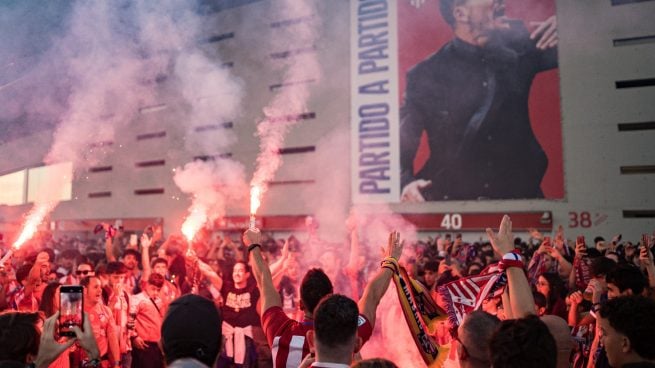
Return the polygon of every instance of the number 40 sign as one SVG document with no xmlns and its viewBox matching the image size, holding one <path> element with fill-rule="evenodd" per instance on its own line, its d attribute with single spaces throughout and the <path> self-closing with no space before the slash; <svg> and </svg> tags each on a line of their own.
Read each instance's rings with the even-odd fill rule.
<svg viewBox="0 0 655 368">
<path fill-rule="evenodd" d="M 443 228 L 449 230 L 453 229 L 454 230 L 458 230 L 462 228 L 462 218 L 461 214 L 455 213 L 453 214 L 445 214 L 442 219 L 440 225 Z"/>
</svg>

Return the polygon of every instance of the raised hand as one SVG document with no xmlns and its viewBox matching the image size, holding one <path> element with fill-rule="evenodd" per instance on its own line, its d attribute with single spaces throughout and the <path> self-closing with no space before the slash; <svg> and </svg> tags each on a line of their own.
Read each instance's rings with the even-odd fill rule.
<svg viewBox="0 0 655 368">
<path fill-rule="evenodd" d="M 575 253 L 575 257 L 577 258 L 581 258 L 586 256 L 587 254 L 587 248 L 584 242 L 579 242 L 581 241 L 576 240 Z"/>
<path fill-rule="evenodd" d="M 486 231 L 490 242 L 495 251 L 501 256 L 514 250 L 514 247 L 512 231 L 512 223 L 510 218 L 508 215 L 504 215 L 501 221 L 498 233 L 496 235 L 491 228 L 487 228 Z"/>
<path fill-rule="evenodd" d="M 253 244 L 261 244 L 261 233 L 259 229 L 255 228 L 249 228 L 244 232 L 243 237 L 243 241 L 244 243 L 247 247 Z"/>
<path fill-rule="evenodd" d="M 642 266 L 647 267 L 653 265 L 653 255 L 649 248 L 645 246 L 640 246 L 640 251 L 639 260 Z"/>
<path fill-rule="evenodd" d="M 391 257 L 398 260 L 402 254 L 403 244 L 400 240 L 400 236 L 399 232 L 394 230 L 389 235 L 388 243 L 387 248 L 385 252 L 385 257 Z"/>
<path fill-rule="evenodd" d="M 569 297 L 571 304 L 576 306 L 580 304 L 581 304 L 584 299 L 582 292 L 578 291 L 574 291 Z"/>
<path fill-rule="evenodd" d="M 147 250 L 150 246 L 152 243 L 152 239 L 145 233 L 144 232 L 141 236 L 141 240 L 140 238 L 142 248 Z"/>
<path fill-rule="evenodd" d="M 530 25 L 532 26 L 536 26 L 536 29 L 530 34 L 530 39 L 537 40 L 536 47 L 539 49 L 543 50 L 557 46 L 558 42 L 557 21 L 556 16 L 551 16 L 551 17 L 542 22 L 531 22 Z"/>
<path fill-rule="evenodd" d="M 529 232 L 531 237 L 537 239 L 542 240 L 544 235 L 535 228 L 529 228 L 528 231 Z"/>
</svg>

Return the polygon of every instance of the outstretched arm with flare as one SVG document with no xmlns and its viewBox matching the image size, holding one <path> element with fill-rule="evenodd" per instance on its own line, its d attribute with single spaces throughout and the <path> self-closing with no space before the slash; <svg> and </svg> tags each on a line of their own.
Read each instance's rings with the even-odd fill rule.
<svg viewBox="0 0 655 368">
<path fill-rule="evenodd" d="M 256 281 L 261 293 L 261 314 L 262 314 L 271 307 L 282 306 L 281 300 L 279 294 L 273 284 L 271 272 L 268 266 L 265 262 L 262 256 L 260 246 L 253 248 L 249 253 L 250 263 Z M 254 244 L 261 244 L 261 234 L 258 228 L 251 228 L 246 230 L 243 237 L 244 244 L 248 247 Z"/>
</svg>

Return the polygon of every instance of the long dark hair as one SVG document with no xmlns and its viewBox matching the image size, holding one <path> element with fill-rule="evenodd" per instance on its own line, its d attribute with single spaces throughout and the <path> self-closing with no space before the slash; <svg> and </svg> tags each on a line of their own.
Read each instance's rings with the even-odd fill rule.
<svg viewBox="0 0 655 368">
<path fill-rule="evenodd" d="M 564 283 L 558 274 L 550 272 L 547 272 L 540 275 L 546 279 L 549 285 L 550 292 L 547 296 L 547 308 L 546 312 L 551 313 L 554 306 L 558 300 L 564 297 L 565 293 Z"/>
<path fill-rule="evenodd" d="M 39 308 L 40 311 L 44 312 L 46 318 L 51 316 L 57 312 L 59 306 L 55 305 L 55 296 L 58 291 L 58 289 L 61 285 L 60 283 L 55 281 L 47 285 L 43 292 Z"/>
</svg>

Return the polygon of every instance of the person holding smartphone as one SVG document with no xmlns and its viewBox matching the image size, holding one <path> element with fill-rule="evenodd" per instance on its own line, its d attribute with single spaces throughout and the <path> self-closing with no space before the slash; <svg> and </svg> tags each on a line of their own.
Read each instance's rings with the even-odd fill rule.
<svg viewBox="0 0 655 368">
<path fill-rule="evenodd" d="M 58 342 L 57 324 L 60 316 L 58 312 L 43 321 L 41 313 L 14 312 L 0 314 L 0 338 L 0 361 L 9 366 L 26 365 L 30 367 L 44 368 L 51 366 L 56 359 L 76 342 L 84 351 L 89 358 L 87 367 L 100 367 L 99 352 L 89 319 L 84 315 L 83 328 L 73 326 L 74 337 L 69 339 L 62 343 Z"/>
</svg>

